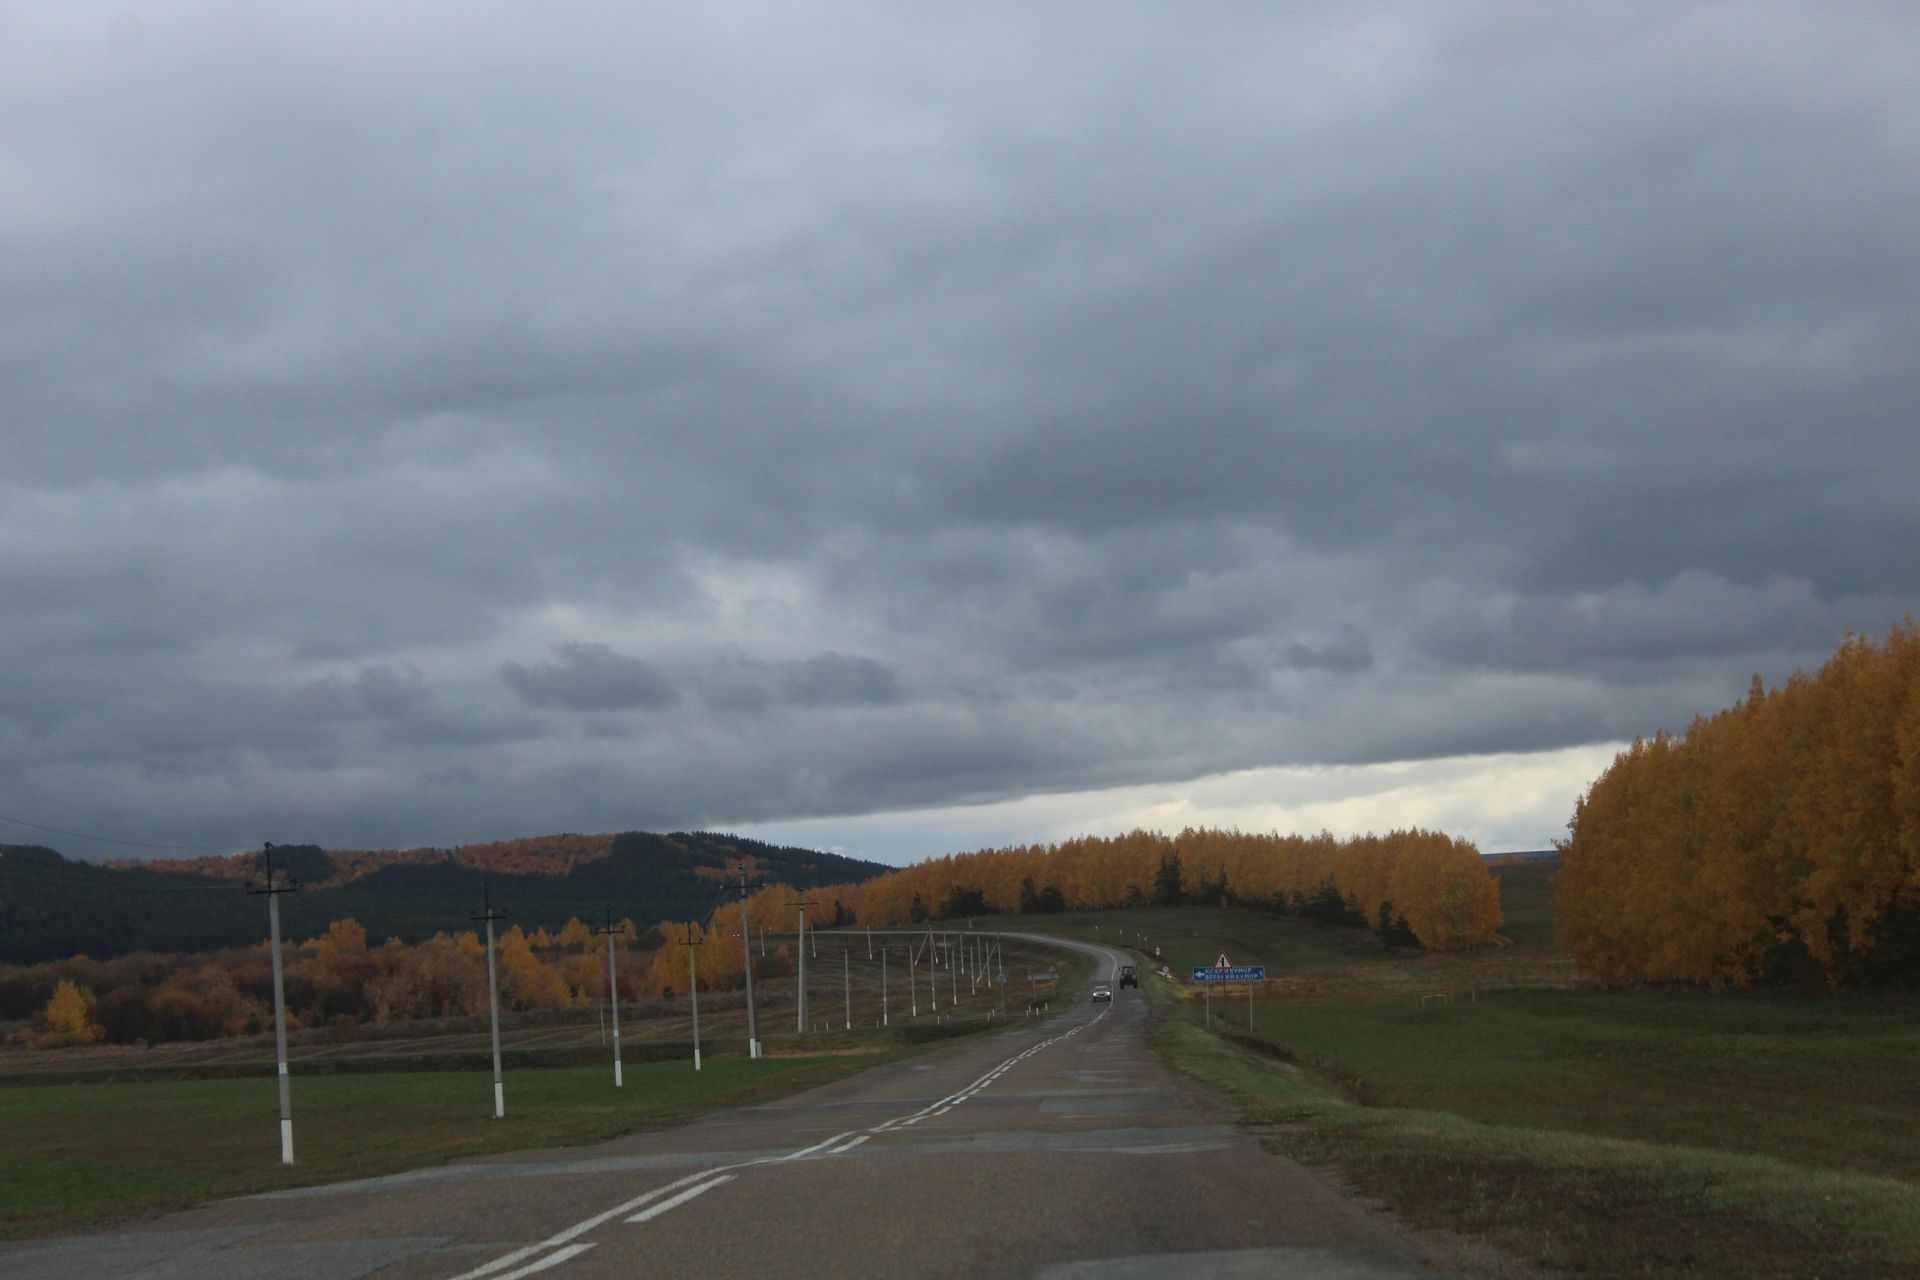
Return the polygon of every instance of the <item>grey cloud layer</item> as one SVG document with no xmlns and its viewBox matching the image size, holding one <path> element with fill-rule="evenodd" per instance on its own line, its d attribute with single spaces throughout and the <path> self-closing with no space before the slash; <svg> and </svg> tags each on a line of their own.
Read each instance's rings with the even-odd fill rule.
<svg viewBox="0 0 1920 1280">
<path fill-rule="evenodd" d="M 6 387 L 0 505 L 0 811 L 153 838 L 399 843 L 638 824 L 693 825 L 958 802 L 1276 763 L 1367 761 L 1596 742 L 1677 723 L 1916 608 L 1919 560 L 1920 249 L 1920 45 L 1896 9 L 1858 5 L 1426 6 L 972 7 L 965 11 L 751 6 L 661 15 L 456 11 L 12 8 L 0 29 L 0 387 Z"/>
</svg>

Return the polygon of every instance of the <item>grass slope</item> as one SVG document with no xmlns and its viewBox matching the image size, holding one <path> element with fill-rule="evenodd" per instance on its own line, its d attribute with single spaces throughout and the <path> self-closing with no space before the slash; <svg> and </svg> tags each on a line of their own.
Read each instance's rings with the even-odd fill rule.
<svg viewBox="0 0 1920 1280">
<path fill-rule="evenodd" d="M 454 861 L 396 861 L 339 886 L 308 888 L 281 898 L 284 936 L 293 939 L 317 936 L 334 920 L 354 917 L 376 943 L 392 935 L 414 944 L 438 932 L 468 929 L 487 886 L 492 904 L 504 912 L 504 925 L 558 929 L 570 918 L 597 919 L 604 907 L 645 927 L 660 919 L 704 918 L 721 894 L 717 875 L 747 855 L 753 857 L 759 878 L 804 888 L 864 880 L 891 869 L 881 864 L 713 833 L 627 833 L 613 837 L 609 856 L 576 864 L 563 873 L 492 871 Z M 263 942 L 267 927 L 265 908 L 235 879 L 155 870 L 151 864 L 118 869 L 68 858 L 41 846 L 0 845 L 0 964 L 28 965 L 84 953 L 98 959 L 140 952 L 204 951 Z M 328 855 L 305 845 L 281 853 L 325 876 Z"/>
<path fill-rule="evenodd" d="M 1920 1060 L 1920 999 L 1776 992 L 1604 991 L 1581 988 L 1555 938 L 1550 864 L 1503 869 L 1503 945 L 1450 957 L 1387 949 L 1363 933 L 1246 909 L 1151 909 L 1029 918 L 1022 927 L 1131 946 L 1168 964 L 1176 981 L 1148 977 L 1148 991 L 1162 1004 L 1154 1041 L 1169 1062 L 1236 1099 L 1277 1152 L 1338 1168 L 1349 1182 L 1415 1224 L 1474 1233 L 1535 1264 L 1579 1276 L 1901 1277 L 1920 1275 L 1920 1104 L 1912 1064 Z M 1178 980 L 1225 949 L 1235 964 L 1266 964 L 1270 980 L 1256 998 L 1251 1035 L 1241 987 L 1205 1030 L 1199 990 Z"/>
</svg>

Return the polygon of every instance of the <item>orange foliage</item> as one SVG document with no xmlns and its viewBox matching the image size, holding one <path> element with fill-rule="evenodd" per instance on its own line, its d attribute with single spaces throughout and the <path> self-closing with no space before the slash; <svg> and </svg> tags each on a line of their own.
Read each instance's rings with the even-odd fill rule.
<svg viewBox="0 0 1920 1280">
<path fill-rule="evenodd" d="M 669 986 L 678 993 L 687 990 L 688 963 L 684 943 L 690 927 L 703 943 L 697 962 L 701 989 L 733 989 L 744 985 L 746 965 L 750 954 L 756 978 L 792 973 L 788 949 L 782 944 L 778 956 L 761 957 L 761 938 L 798 931 L 800 908 L 790 905 L 805 898 L 808 928 L 832 926 L 837 919 L 852 919 L 855 886 L 845 885 L 799 891 L 788 885 L 775 883 L 751 893 L 744 904 L 749 933 L 742 939 L 743 904 L 739 898 L 723 903 L 705 923 L 661 921 L 658 927 L 665 940 L 650 966 L 649 977 L 653 991 Z"/>
<path fill-rule="evenodd" d="M 460 846 L 454 851 L 456 860 L 462 866 L 505 874 L 531 874 L 564 875 L 578 865 L 610 856 L 616 836 L 609 834 L 586 835 L 564 834 Z"/>
<path fill-rule="evenodd" d="M 95 1017 L 97 1002 L 92 991 L 69 980 L 61 980 L 42 1013 L 48 1033 L 38 1041 L 44 1047 L 95 1043 L 106 1036 Z"/>
<path fill-rule="evenodd" d="M 461 846 L 453 850 L 422 847 L 403 850 L 327 850 L 331 874 L 307 887 L 332 889 L 389 866 L 446 861 L 450 855 L 462 866 L 505 874 L 565 875 L 578 865 L 610 856 L 616 836 L 612 834 L 582 834 L 569 833 Z M 258 876 L 258 854 L 253 851 L 186 859 L 112 860 L 106 866 L 241 880 Z"/>
<path fill-rule="evenodd" d="M 1850 637 L 1814 677 L 1797 672 L 1782 688 L 1767 690 L 1757 676 L 1744 703 L 1693 723 L 1681 738 L 1660 734 L 1621 753 L 1576 807 L 1557 882 L 1563 936 L 1586 974 L 1605 985 L 1672 981 L 1743 985 L 1756 981 L 1802 979 L 1837 986 L 1914 982 L 1920 918 L 1920 636 L 1910 618 L 1881 644 Z"/>
<path fill-rule="evenodd" d="M 1474 846 L 1438 833 L 1410 830 L 1341 841 L 1326 833 L 1310 837 L 1190 828 L 1174 837 L 1138 830 L 1113 838 L 1081 837 L 1057 844 L 984 850 L 932 859 L 861 884 L 852 891 L 856 919 L 863 924 L 895 924 L 908 921 L 915 898 L 932 913 L 957 890 L 980 890 L 989 911 L 1019 911 L 1023 884 L 1058 889 L 1069 909 L 1103 909 L 1151 901 L 1162 857 L 1177 853 L 1189 891 L 1203 884 L 1217 884 L 1223 899 L 1254 903 L 1297 902 L 1329 884 L 1371 922 L 1384 902 L 1391 902 L 1423 946 L 1442 951 L 1489 941 L 1501 921 L 1497 887 Z"/>
</svg>

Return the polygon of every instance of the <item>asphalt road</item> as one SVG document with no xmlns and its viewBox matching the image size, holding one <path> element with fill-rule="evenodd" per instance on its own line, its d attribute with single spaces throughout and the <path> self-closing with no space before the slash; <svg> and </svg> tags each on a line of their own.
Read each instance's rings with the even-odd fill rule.
<svg viewBox="0 0 1920 1280">
<path fill-rule="evenodd" d="M 1417 1249 L 1310 1172 L 1267 1153 L 1160 1066 L 1143 1043 L 1149 1008 L 1141 992 L 1116 990 L 1111 1006 L 1080 1001 L 1061 1013 L 796 1096 L 590 1147 L 514 1154 L 382 1178 L 227 1201 L 120 1229 L 0 1247 L 0 1274 L 28 1277 L 137 1276 L 144 1280 L 351 1280 L 505 1280 L 625 1276 L 930 1277 L 1292 1277 L 1355 1280 L 1426 1275 Z M 1112 966 L 1119 953 L 1092 947 Z"/>
</svg>

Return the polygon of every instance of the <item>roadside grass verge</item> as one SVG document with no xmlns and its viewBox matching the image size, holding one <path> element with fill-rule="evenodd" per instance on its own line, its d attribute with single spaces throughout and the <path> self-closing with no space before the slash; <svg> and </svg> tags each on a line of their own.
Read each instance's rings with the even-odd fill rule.
<svg viewBox="0 0 1920 1280">
<path fill-rule="evenodd" d="M 1476 1000 L 1422 1005 L 1412 998 L 1269 1002 L 1257 1008 L 1256 1034 L 1320 1069 L 1354 1100 L 1373 1106 L 1446 1111 L 1470 1120 L 1773 1157 L 1810 1168 L 1891 1176 L 1920 1186 L 1920 1097 L 1914 1069 L 1920 1061 L 1920 1000 L 1911 996 L 1817 995 L 1798 993 L 1518 989 L 1482 991 Z"/>
<path fill-rule="evenodd" d="M 797 1037 L 757 1063 L 742 1057 L 708 1056 L 697 1074 L 686 1060 L 627 1063 L 623 1089 L 613 1088 L 611 1064 L 507 1073 L 505 1119 L 493 1120 L 489 1071 L 332 1074 L 293 1079 L 296 1165 L 279 1165 L 277 1088 L 273 1077 L 66 1084 L 21 1084 L 0 1089 L 0 1240 L 41 1234 L 223 1198 L 434 1166 L 456 1159 L 523 1149 L 583 1144 L 672 1123 L 705 1111 L 788 1096 L 968 1036 L 1007 1026 L 1005 1021 L 900 1027 L 898 1036 Z"/>
<path fill-rule="evenodd" d="M 1164 1010 L 1156 1022 L 1153 1044 L 1172 1065 L 1235 1101 L 1272 1150 L 1310 1164 L 1334 1166 L 1348 1183 L 1413 1225 L 1478 1235 L 1526 1261 L 1570 1275 L 1658 1277 L 1909 1277 L 1920 1273 L 1920 1187 L 1893 1178 L 1811 1169 L 1785 1160 L 1536 1128 L 1486 1124 L 1444 1111 L 1367 1107 L 1349 1101 L 1311 1069 L 1276 1059 L 1202 1029 L 1185 1007 Z"/>
<path fill-rule="evenodd" d="M 1911 1063 L 1920 1059 L 1920 1001 L 1908 996 L 1577 990 L 1555 942 L 1547 872 L 1523 867 L 1511 895 L 1506 945 L 1470 956 L 1432 956 L 1384 949 L 1361 934 L 1256 911 L 1185 908 L 1099 913 L 1100 938 L 1160 950 L 1177 978 L 1226 949 L 1235 963 L 1266 963 L 1270 974 L 1249 1033 L 1241 991 L 1230 992 L 1208 1031 L 1193 984 L 1145 977 L 1157 1009 L 1152 1042 L 1169 1064 L 1231 1099 L 1274 1152 L 1335 1170 L 1344 1182 L 1414 1226 L 1480 1237 L 1528 1263 L 1565 1275 L 1615 1277 L 1908 1277 L 1920 1275 L 1920 1154 L 1912 1140 L 1920 1110 Z M 1092 919 L 1070 922 L 1060 932 L 1091 937 Z"/>
</svg>

